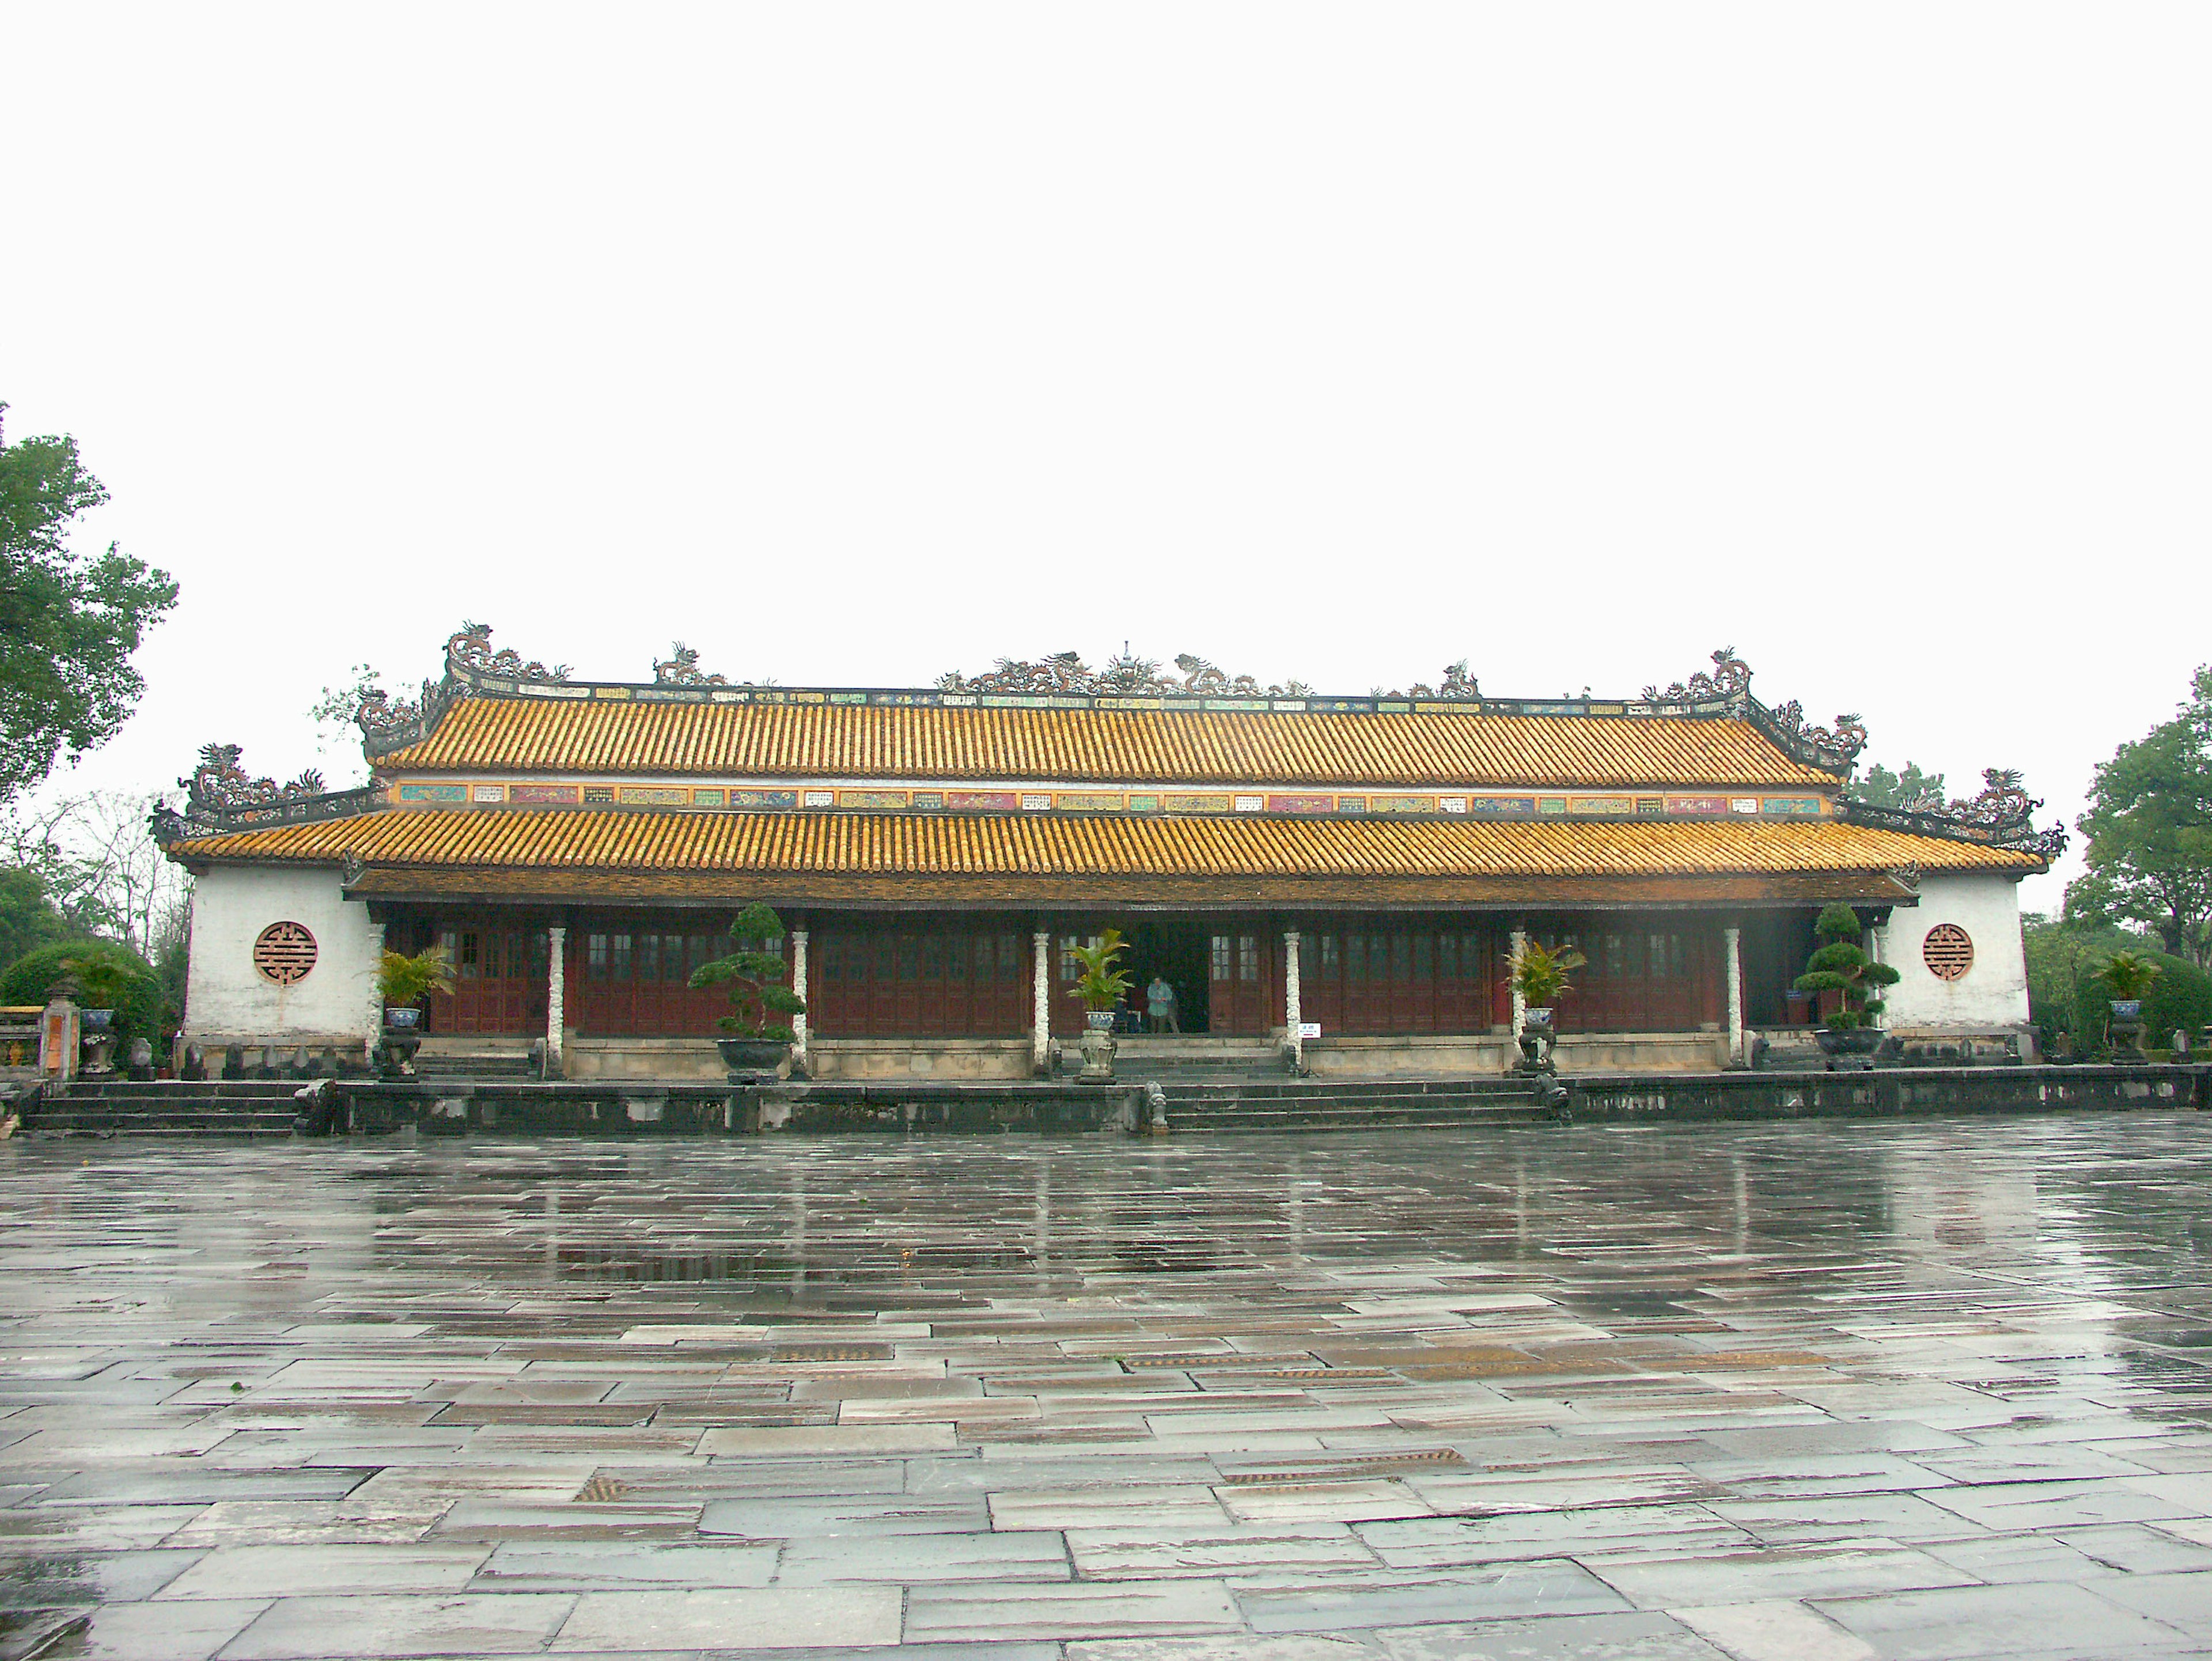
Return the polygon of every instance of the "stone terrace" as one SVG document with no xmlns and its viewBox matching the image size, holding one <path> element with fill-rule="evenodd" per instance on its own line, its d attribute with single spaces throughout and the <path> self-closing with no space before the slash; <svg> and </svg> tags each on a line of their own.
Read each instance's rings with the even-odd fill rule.
<svg viewBox="0 0 2212 1661">
<path fill-rule="evenodd" d="M 400 1655 L 859 1652 L 993 1661 L 1427 1661 L 1428 1658 L 1825 1658 L 2212 1655 L 2212 1416 L 2211 1120 L 2154 1111 L 2121 1118 L 1753 1125 L 1122 1141 L 843 1139 L 639 1144 L 37 1143 L 0 1148 L 0 1655 L 277 1658 Z"/>
</svg>

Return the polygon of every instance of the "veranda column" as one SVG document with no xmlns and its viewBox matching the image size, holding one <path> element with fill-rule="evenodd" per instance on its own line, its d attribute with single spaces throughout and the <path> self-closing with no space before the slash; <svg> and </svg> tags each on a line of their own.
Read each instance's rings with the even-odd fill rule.
<svg viewBox="0 0 2212 1661">
<path fill-rule="evenodd" d="M 1745 1056 L 1745 1037 L 1741 985 L 1741 929 L 1731 924 L 1723 929 L 1728 1054 L 1730 1064 L 1741 1064 Z"/>
<path fill-rule="evenodd" d="M 1033 933 L 1033 1070 L 1041 1073 L 1046 1070 L 1049 1058 L 1049 956 L 1052 937 L 1048 931 L 1039 930 Z"/>
<path fill-rule="evenodd" d="M 548 1077 L 562 1076 L 564 1021 L 566 926 L 556 924 L 548 929 L 549 965 L 545 1072 Z"/>
<path fill-rule="evenodd" d="M 1517 1040 L 1525 1024 L 1526 1000 L 1520 985 L 1517 973 L 1511 972 L 1516 967 L 1527 939 L 1525 929 L 1516 926 L 1510 935 L 1510 955 L 1509 959 L 1511 994 L 1511 1025 L 1513 1036 Z"/>
<path fill-rule="evenodd" d="M 809 931 L 805 926 L 793 928 L 790 933 L 793 958 L 793 989 L 802 1000 L 807 997 Z M 793 1051 L 802 1067 L 808 1060 L 809 1014 L 802 1010 L 793 1015 Z"/>
<path fill-rule="evenodd" d="M 1301 998 L 1301 936 L 1297 930 L 1285 931 L 1285 1009 L 1287 1042 L 1296 1070 L 1304 1073 Z"/>
<path fill-rule="evenodd" d="M 1889 919 L 1885 914 L 1881 921 L 1875 924 L 1870 931 L 1869 953 L 1875 962 L 1887 964 L 1890 961 Z M 1886 1014 L 1872 1017 L 1871 1024 L 1879 1027 L 1887 1025 Z"/>
</svg>

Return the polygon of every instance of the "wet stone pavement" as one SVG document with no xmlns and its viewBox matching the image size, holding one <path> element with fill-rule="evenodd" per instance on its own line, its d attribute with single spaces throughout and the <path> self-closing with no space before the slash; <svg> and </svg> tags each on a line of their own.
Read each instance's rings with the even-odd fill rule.
<svg viewBox="0 0 2212 1661">
<path fill-rule="evenodd" d="M 134 1658 L 850 1653 L 1001 1661 L 1516 1661 L 2212 1655 L 2212 1118 L 2144 1115 L 1125 1142 L 1112 1138 L 219 1146 L 53 1141 L 0 1145 L 0 1656 Z"/>
</svg>

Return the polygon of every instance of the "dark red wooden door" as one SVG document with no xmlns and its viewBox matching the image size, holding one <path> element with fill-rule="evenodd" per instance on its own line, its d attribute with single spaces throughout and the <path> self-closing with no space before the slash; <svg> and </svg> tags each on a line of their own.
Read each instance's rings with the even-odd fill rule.
<svg viewBox="0 0 2212 1661">
<path fill-rule="evenodd" d="M 452 993 L 434 997 L 429 1009 L 429 1028 L 434 1033 L 508 1036 L 543 1034 L 548 1001 L 548 934 L 546 929 L 490 917 L 457 918 L 441 926 L 439 943 L 453 967 L 455 985 Z"/>
</svg>

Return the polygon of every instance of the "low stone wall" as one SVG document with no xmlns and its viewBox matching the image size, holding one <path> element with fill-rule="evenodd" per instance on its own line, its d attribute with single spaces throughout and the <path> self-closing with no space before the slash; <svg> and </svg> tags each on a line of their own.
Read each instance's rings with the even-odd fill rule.
<svg viewBox="0 0 2212 1661">
<path fill-rule="evenodd" d="M 808 1062 L 811 1077 L 823 1081 L 965 1080 L 1027 1080 L 1031 1072 L 1031 1041 L 1028 1039 L 816 1039 L 809 1044 Z"/>
<path fill-rule="evenodd" d="M 2100 1065 L 1885 1069 L 1869 1072 L 1721 1072 L 1678 1077 L 1584 1076 L 1561 1079 L 1570 1093 L 1567 1111 L 1575 1119 L 1662 1122 L 1682 1120 L 1907 1116 L 1926 1114 L 1977 1115 L 2054 1111 L 2206 1108 L 2212 1067 L 2201 1065 Z"/>
</svg>

